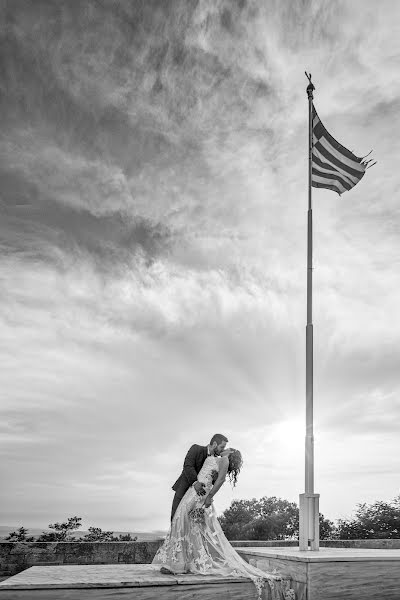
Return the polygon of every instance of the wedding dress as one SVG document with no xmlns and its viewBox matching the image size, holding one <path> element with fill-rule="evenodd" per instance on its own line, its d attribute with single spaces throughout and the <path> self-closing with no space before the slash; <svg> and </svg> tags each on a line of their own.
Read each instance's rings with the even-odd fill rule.
<svg viewBox="0 0 400 600">
<path fill-rule="evenodd" d="M 153 564 L 158 564 L 167 568 L 175 574 L 192 573 L 200 574 L 250 578 L 256 586 L 259 599 L 262 599 L 263 589 L 268 584 L 272 600 L 295 600 L 295 593 L 289 586 L 288 582 L 282 582 L 277 574 L 272 573 L 268 574 L 249 564 L 236 552 L 227 539 L 220 525 L 213 504 L 208 508 L 202 509 L 203 500 L 196 492 L 194 488 L 190 487 L 177 508 L 169 531 L 163 544 L 157 552 L 153 560 Z M 219 471 L 220 457 L 208 456 L 205 461 L 198 475 L 198 481 L 204 482 L 206 493 L 213 487 L 213 471 Z"/>
</svg>

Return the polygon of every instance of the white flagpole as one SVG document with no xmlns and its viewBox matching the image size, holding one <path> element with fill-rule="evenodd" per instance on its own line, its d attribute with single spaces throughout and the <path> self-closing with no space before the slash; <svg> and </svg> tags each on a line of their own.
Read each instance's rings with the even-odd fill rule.
<svg viewBox="0 0 400 600">
<path fill-rule="evenodd" d="M 313 138 L 312 115 L 314 86 L 311 81 L 311 75 L 306 74 L 309 81 L 307 89 L 309 108 L 309 146 L 308 209 L 307 254 L 307 314 L 306 337 L 306 426 L 305 449 L 305 494 L 300 494 L 299 509 L 299 550 L 309 550 L 309 543 L 312 550 L 319 550 L 319 494 L 314 494 L 314 446 L 313 423 L 313 335 L 312 312 L 312 194 L 312 156 Z"/>
</svg>

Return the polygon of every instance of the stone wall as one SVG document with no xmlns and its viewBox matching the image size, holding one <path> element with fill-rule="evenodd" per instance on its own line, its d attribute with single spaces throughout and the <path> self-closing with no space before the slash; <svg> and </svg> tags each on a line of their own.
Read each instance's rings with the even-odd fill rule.
<svg viewBox="0 0 400 600">
<path fill-rule="evenodd" d="M 358 540 L 320 540 L 320 547 L 343 548 L 358 548 L 381 549 L 400 549 L 400 539 L 362 539 Z M 231 541 L 231 545 L 235 547 L 291 547 L 298 546 L 298 541 L 280 541 L 274 540 L 260 541 L 262 540 L 252 541 L 247 540 L 243 541 Z"/>
<path fill-rule="evenodd" d="M 0 542 L 0 577 L 13 575 L 33 565 L 84 564 L 113 564 L 117 563 L 138 564 L 151 563 L 158 547 L 162 544 L 162 540 L 141 542 L 98 542 L 94 543 L 86 542 Z"/>
<path fill-rule="evenodd" d="M 133 564 L 150 564 L 158 548 L 162 544 L 162 540 L 142 542 L 96 542 L 92 543 L 84 542 L 0 542 L 0 577 L 5 577 L 13 575 L 33 565 L 76 564 L 114 564 L 118 563 Z M 372 548 L 381 549 L 400 548 L 400 539 L 370 539 L 368 540 L 324 540 L 320 542 L 321 547 L 352 548 Z M 298 546 L 298 541 L 247 541 L 232 541 L 233 547 L 255 547 Z"/>
<path fill-rule="evenodd" d="M 360 540 L 325 540 L 320 542 L 320 546 L 339 548 L 359 548 L 382 549 L 400 549 L 400 539 L 362 539 Z"/>
<path fill-rule="evenodd" d="M 252 540 L 246 540 L 240 541 L 235 540 L 230 542 L 233 547 L 291 547 L 298 546 L 298 540 L 284 540 L 286 541 L 278 540 L 256 540 L 250 541 Z"/>
</svg>

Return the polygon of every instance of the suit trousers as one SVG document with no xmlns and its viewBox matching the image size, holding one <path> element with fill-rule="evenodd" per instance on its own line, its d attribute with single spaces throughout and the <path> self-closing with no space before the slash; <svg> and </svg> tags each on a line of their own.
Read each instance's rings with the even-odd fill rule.
<svg viewBox="0 0 400 600">
<path fill-rule="evenodd" d="M 183 497 L 181 494 L 181 492 L 176 492 L 173 499 L 171 514 L 171 522 L 172 522 L 174 515 Z"/>
</svg>

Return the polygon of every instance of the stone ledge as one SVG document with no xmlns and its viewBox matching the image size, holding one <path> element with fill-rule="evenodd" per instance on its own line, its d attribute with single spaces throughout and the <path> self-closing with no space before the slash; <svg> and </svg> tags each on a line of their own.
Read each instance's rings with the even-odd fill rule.
<svg viewBox="0 0 400 600">
<path fill-rule="evenodd" d="M 387 549 L 400 549 L 400 538 L 396 539 L 369 539 L 347 540 L 320 540 L 320 547 L 333 548 Z M 233 547 L 298 547 L 298 540 L 258 540 L 254 541 L 244 540 L 235 540 L 230 542 Z"/>
<path fill-rule="evenodd" d="M 298 547 L 298 540 L 253 540 L 255 541 L 247 540 L 234 540 L 230 542 L 233 547 L 253 547 L 251 548 L 260 547 Z"/>
<path fill-rule="evenodd" d="M 0 542 L 0 577 L 11 576 L 33 566 L 39 565 L 92 564 L 150 564 L 163 539 L 151 541 L 116 542 Z M 400 549 L 400 539 L 371 539 L 367 540 L 321 540 L 321 548 Z M 262 541 L 234 540 L 231 546 L 245 548 L 294 547 L 298 546 L 298 541 L 278 541 L 274 540 Z"/>
<path fill-rule="evenodd" d="M 333 548 L 325 547 L 317 551 L 301 551 L 297 548 L 276 547 L 272 548 L 247 548 L 237 549 L 241 556 L 251 564 L 264 571 L 272 571 L 276 568 L 283 576 L 288 576 L 300 586 L 306 586 L 306 591 L 303 600 L 345 600 L 398 600 L 400 584 L 400 549 L 386 548 L 371 549 L 365 548 Z"/>
</svg>

